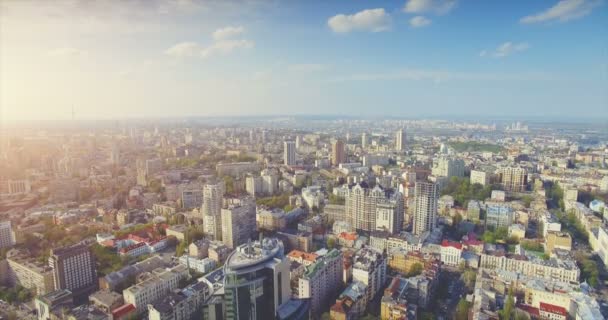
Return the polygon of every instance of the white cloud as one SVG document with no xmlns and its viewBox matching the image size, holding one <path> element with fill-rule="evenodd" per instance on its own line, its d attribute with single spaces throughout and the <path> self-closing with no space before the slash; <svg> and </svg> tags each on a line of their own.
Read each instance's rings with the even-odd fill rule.
<svg viewBox="0 0 608 320">
<path fill-rule="evenodd" d="M 228 27 L 221 28 L 216 30 L 213 34 L 213 38 L 217 41 L 223 40 L 232 39 L 243 34 L 245 32 L 245 28 L 241 26 L 236 27 L 232 26 L 228 26 Z"/>
<path fill-rule="evenodd" d="M 389 30 L 391 21 L 390 17 L 383 8 L 377 8 L 375 9 L 367 9 L 351 15 L 338 14 L 328 19 L 328 25 L 335 33 L 347 33 L 353 31 L 360 31 L 379 32 Z"/>
<path fill-rule="evenodd" d="M 245 33 L 245 28 L 241 26 L 235 27 L 229 26 L 218 29 L 212 34 L 213 42 L 207 46 L 204 46 L 196 42 L 191 41 L 179 43 L 165 50 L 165 54 L 173 57 L 180 58 L 193 57 L 198 56 L 204 58 L 221 55 L 227 55 L 239 49 L 251 49 L 256 45 L 253 41 L 245 39 L 233 39 Z"/>
<path fill-rule="evenodd" d="M 408 0 L 403 7 L 403 11 L 407 13 L 432 13 L 440 15 L 446 14 L 456 7 L 458 1 L 454 0 Z"/>
<path fill-rule="evenodd" d="M 166 50 L 165 54 L 175 57 L 180 58 L 191 57 L 196 56 L 201 49 L 200 45 L 195 42 L 183 42 L 175 45 Z"/>
<path fill-rule="evenodd" d="M 83 55 L 87 53 L 86 51 L 71 47 L 61 47 L 63 48 L 57 48 L 49 51 L 46 53 L 50 56 L 59 57 L 73 57 Z"/>
<path fill-rule="evenodd" d="M 255 45 L 253 41 L 242 39 L 237 40 L 225 40 L 217 41 L 212 44 L 206 48 L 202 49 L 200 53 L 201 57 L 205 58 L 218 55 L 226 55 L 231 53 L 236 50 L 241 49 L 252 49 Z"/>
<path fill-rule="evenodd" d="M 480 57 L 484 57 L 490 55 L 493 57 L 498 58 L 506 57 L 514 53 L 521 52 L 526 50 L 531 46 L 524 42 L 520 43 L 506 42 L 497 47 L 496 49 L 490 51 L 482 50 L 479 54 Z"/>
<path fill-rule="evenodd" d="M 602 0 L 560 0 L 558 3 L 542 12 L 532 15 L 526 16 L 520 19 L 520 23 L 535 23 L 546 22 L 556 20 L 563 22 L 583 17 L 591 12 L 596 7 L 602 4 Z"/>
<path fill-rule="evenodd" d="M 426 18 L 423 16 L 416 16 L 412 18 L 409 21 L 410 26 L 416 28 L 423 27 L 431 24 L 432 21 L 431 20 Z"/>
</svg>

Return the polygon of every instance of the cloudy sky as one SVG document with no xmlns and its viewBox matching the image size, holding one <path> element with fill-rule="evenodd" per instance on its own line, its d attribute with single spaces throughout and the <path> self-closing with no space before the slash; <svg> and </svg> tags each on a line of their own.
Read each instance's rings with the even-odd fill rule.
<svg viewBox="0 0 608 320">
<path fill-rule="evenodd" d="M 604 0 L 541 0 L 531 1 L 433 0 L 352 1 L 340 0 L 275 1 L 271 0 L 126 0 L 122 1 L 64 0 L 50 1 L 0 0 L 0 105 L 2 121 L 26 119 L 69 119 L 74 106 L 77 118 L 92 119 L 179 116 L 295 114 L 340 114 L 415 117 L 451 115 L 581 117 L 608 117 L 608 3 Z"/>
</svg>

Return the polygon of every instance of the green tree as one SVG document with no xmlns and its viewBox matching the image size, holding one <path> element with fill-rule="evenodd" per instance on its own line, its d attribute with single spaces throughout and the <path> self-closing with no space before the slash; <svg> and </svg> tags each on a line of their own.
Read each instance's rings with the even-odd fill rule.
<svg viewBox="0 0 608 320">
<path fill-rule="evenodd" d="M 177 245 L 176 250 L 176 254 L 174 254 L 178 257 L 181 257 L 185 252 L 188 245 L 186 241 L 182 241 Z"/>
<path fill-rule="evenodd" d="M 470 303 L 463 298 L 461 298 L 457 305 L 456 309 L 455 320 L 467 320 L 470 307 L 471 307 Z"/>
<path fill-rule="evenodd" d="M 510 287 L 508 295 L 503 307 L 503 310 L 499 311 L 499 316 L 501 320 L 508 320 L 512 318 L 514 314 L 514 308 L 515 304 L 514 297 L 514 291 L 513 287 Z"/>
<path fill-rule="evenodd" d="M 335 248 L 336 244 L 336 239 L 332 237 L 329 237 L 327 240 L 327 247 L 328 249 L 332 249 Z"/>
<path fill-rule="evenodd" d="M 414 263 L 410 268 L 408 271 L 407 276 L 410 277 L 416 276 L 420 274 L 421 274 L 424 269 L 423 265 L 420 263 Z"/>
</svg>

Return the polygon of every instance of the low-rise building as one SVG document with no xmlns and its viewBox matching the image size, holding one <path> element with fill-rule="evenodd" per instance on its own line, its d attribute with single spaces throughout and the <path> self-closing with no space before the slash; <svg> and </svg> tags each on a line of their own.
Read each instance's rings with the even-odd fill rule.
<svg viewBox="0 0 608 320">
<path fill-rule="evenodd" d="M 146 275 L 145 280 L 142 281 L 124 290 L 123 293 L 124 300 L 126 304 L 132 304 L 137 309 L 137 313 L 142 313 L 147 309 L 147 305 L 155 302 L 161 299 L 177 287 L 180 280 L 188 275 L 188 271 L 186 267 L 182 265 L 179 265 L 170 269 L 156 269 Z"/>
<path fill-rule="evenodd" d="M 455 267 L 460 265 L 461 258 L 463 247 L 461 243 L 451 241 L 447 240 L 443 240 L 441 244 L 441 261 L 443 264 Z"/>
</svg>

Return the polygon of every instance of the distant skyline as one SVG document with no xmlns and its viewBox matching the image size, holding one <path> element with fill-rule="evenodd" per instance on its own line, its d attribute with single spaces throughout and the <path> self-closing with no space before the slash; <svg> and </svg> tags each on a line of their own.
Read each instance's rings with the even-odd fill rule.
<svg viewBox="0 0 608 320">
<path fill-rule="evenodd" d="M 230 1 L 159 0 L 143 1 L 32 1 L 0 1 L 0 121 L 31 120 L 69 120 L 75 107 L 76 119 L 105 119 L 251 115 L 327 115 L 436 118 L 452 115 L 469 115 L 478 117 L 608 119 L 608 5 L 605 0 L 479 1 L 434 0 L 366 1 L 274 1 L 254 0 Z"/>
</svg>

